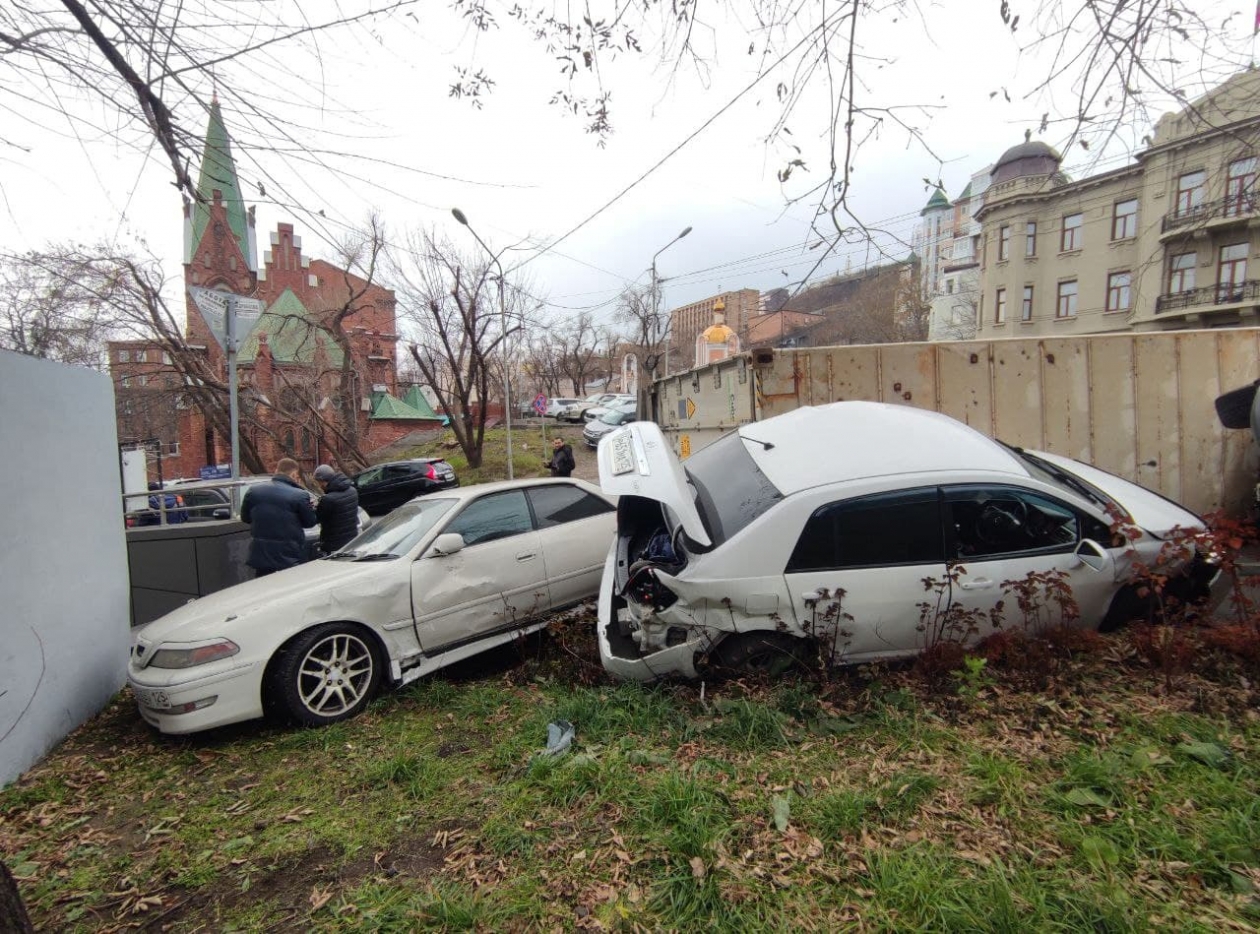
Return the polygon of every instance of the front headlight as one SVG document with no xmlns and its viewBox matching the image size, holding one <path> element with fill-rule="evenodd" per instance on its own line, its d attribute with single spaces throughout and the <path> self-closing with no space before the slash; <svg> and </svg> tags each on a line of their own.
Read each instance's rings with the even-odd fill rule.
<svg viewBox="0 0 1260 934">
<path fill-rule="evenodd" d="M 222 639 L 194 647 L 181 648 L 163 647 L 157 650 L 149 663 L 149 667 L 172 669 L 180 669 L 193 667 L 236 655 L 240 650 L 238 645 L 227 639 Z"/>
</svg>

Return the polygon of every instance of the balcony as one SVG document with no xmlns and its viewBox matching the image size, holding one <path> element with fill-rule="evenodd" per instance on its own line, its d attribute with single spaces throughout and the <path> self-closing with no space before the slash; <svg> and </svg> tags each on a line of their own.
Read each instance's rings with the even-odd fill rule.
<svg viewBox="0 0 1260 934">
<path fill-rule="evenodd" d="M 1198 312 L 1260 304 L 1260 280 L 1248 280 L 1240 283 L 1230 284 L 1216 284 L 1160 296 L 1156 302 L 1156 314 L 1176 311 L 1187 312 Z"/>
<path fill-rule="evenodd" d="M 1225 226 L 1211 222 L 1224 221 L 1245 221 L 1255 216 L 1260 202 L 1260 195 L 1255 192 L 1248 192 L 1192 206 L 1186 211 L 1167 214 L 1163 217 L 1161 233 L 1166 235 L 1191 226 Z"/>
</svg>

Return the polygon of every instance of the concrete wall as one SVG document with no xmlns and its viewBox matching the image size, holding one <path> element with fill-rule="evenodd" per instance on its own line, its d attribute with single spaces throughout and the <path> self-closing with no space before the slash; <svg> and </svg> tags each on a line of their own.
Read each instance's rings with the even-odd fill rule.
<svg viewBox="0 0 1260 934">
<path fill-rule="evenodd" d="M 0 514 L 0 582 L 0 786 L 14 779 L 73 729 L 100 710 L 124 682 L 129 640 L 128 578 L 112 385 L 108 375 L 0 351 L 0 449 L 6 453 L 6 482 Z"/>
</svg>

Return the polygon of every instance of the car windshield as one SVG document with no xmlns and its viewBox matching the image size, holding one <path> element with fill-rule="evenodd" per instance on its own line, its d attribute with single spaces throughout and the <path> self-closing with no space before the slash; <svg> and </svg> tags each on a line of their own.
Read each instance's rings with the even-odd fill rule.
<svg viewBox="0 0 1260 934">
<path fill-rule="evenodd" d="M 999 442 L 1004 447 L 1020 459 L 1034 477 L 1062 489 L 1068 490 L 1087 499 L 1105 511 L 1110 507 L 1120 508 L 1116 501 L 1093 485 L 1067 470 L 1034 455 L 1018 447 Z"/>
<path fill-rule="evenodd" d="M 737 431 L 725 436 L 697 452 L 683 462 L 684 470 L 695 492 L 695 505 L 715 547 L 733 536 L 782 499 L 783 495 L 758 467 Z"/>
<path fill-rule="evenodd" d="M 613 426 L 617 426 L 628 420 L 633 418 L 634 412 L 631 410 L 622 410 L 618 409 L 609 411 L 601 415 L 599 420 L 606 424 Z"/>
<path fill-rule="evenodd" d="M 401 505 L 350 542 L 344 549 L 329 557 L 335 559 L 376 560 L 388 557 L 398 557 L 410 551 L 456 503 L 456 499 L 427 496 Z"/>
</svg>

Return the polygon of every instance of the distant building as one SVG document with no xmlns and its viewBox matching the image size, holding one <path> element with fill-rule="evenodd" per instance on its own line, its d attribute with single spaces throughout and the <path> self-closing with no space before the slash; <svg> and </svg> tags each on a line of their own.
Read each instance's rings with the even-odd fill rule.
<svg viewBox="0 0 1260 934">
<path fill-rule="evenodd" d="M 927 339 L 932 340 L 968 339 L 974 337 L 978 326 L 980 225 L 974 218 L 989 183 L 990 167 L 975 173 L 959 196 L 952 203 L 946 199 L 942 189 L 937 188 L 921 213 L 921 219 L 912 236 L 912 247 L 921 259 L 920 286 L 923 298 L 930 306 Z"/>
<path fill-rule="evenodd" d="M 1260 280 L 1255 275 L 1260 246 L 1257 189 L 1257 144 L 1260 140 L 1260 72 L 1248 69 L 1181 110 L 1163 116 L 1134 163 L 1072 182 L 1060 170 L 1060 155 L 1046 144 L 1030 140 L 1006 151 L 994 166 L 991 184 L 975 217 L 982 225 L 980 317 L 980 337 L 1077 334 L 1122 330 L 1156 330 L 1260 324 Z"/>
<path fill-rule="evenodd" d="M 267 469 L 282 456 L 292 456 L 307 468 L 348 455 L 346 436 L 354 434 L 365 454 L 420 427 L 439 425 L 439 418 L 419 392 L 405 402 L 397 397 L 395 297 L 391 291 L 325 261 L 306 256 L 292 223 L 278 224 L 258 264 L 253 210 L 246 208 L 217 98 L 211 105 L 196 202 L 186 202 L 184 212 L 185 284 L 262 300 L 264 312 L 237 354 L 241 407 L 248 416 L 248 436 Z M 162 453 L 162 476 L 197 476 L 200 468 L 230 460 L 229 437 L 191 402 L 167 348 L 156 340 L 111 342 L 108 361 L 115 381 L 120 442 L 155 440 Z M 225 382 L 226 356 L 199 307 L 187 290 L 185 340 Z M 340 342 L 331 319 L 345 310 Z M 351 392 L 342 391 L 349 371 Z"/>
<path fill-rule="evenodd" d="M 670 330 L 668 339 L 671 358 L 670 370 L 676 372 L 689 366 L 693 360 L 691 351 L 699 334 L 712 323 L 715 307 L 720 301 L 723 305 L 726 324 L 740 335 L 745 333 L 750 321 L 761 312 L 761 293 L 756 289 L 743 289 L 736 291 L 729 291 L 673 309 L 670 313 Z"/>
<path fill-rule="evenodd" d="M 725 323 L 725 304 L 720 297 L 714 306 L 712 324 L 697 336 L 695 346 L 695 367 L 701 367 L 734 356 L 740 352 L 741 346 L 738 334 Z"/>
</svg>

